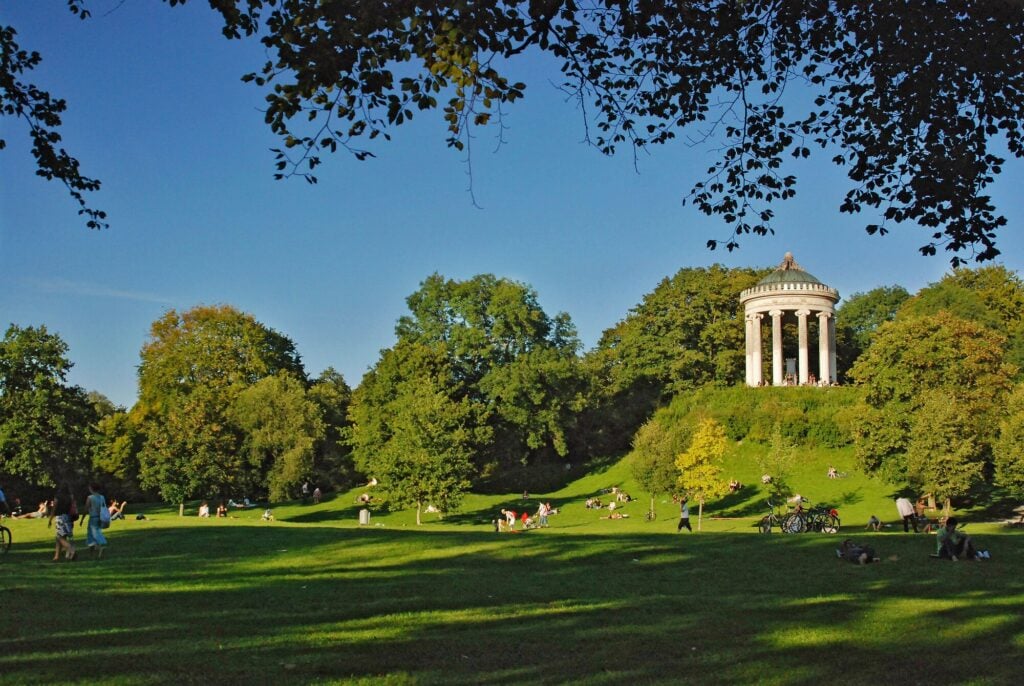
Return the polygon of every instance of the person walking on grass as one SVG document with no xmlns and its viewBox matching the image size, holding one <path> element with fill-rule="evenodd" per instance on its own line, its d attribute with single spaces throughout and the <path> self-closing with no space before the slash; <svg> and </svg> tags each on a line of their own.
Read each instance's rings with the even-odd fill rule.
<svg viewBox="0 0 1024 686">
<path fill-rule="evenodd" d="M 55 553 L 52 561 L 57 563 L 60 559 L 60 553 L 63 548 L 67 560 L 74 561 L 77 557 L 77 552 L 73 542 L 73 533 L 75 517 L 72 513 L 76 512 L 72 493 L 69 486 L 63 486 L 57 489 L 54 499 L 54 505 L 48 520 L 48 529 L 55 524 Z"/>
<path fill-rule="evenodd" d="M 106 509 L 109 515 L 105 498 L 100 492 L 100 485 L 93 483 L 88 486 L 90 493 L 86 501 L 85 511 L 81 515 L 80 525 L 88 514 L 87 537 L 87 544 L 93 556 L 98 559 L 102 557 L 104 547 L 108 543 L 102 531 L 102 525 L 101 512 Z"/>
<path fill-rule="evenodd" d="M 896 498 L 895 504 L 899 514 L 903 520 L 904 533 L 909 532 L 910 526 L 912 526 L 915 533 L 918 533 L 918 528 L 915 510 L 913 504 L 905 497 Z"/>
<path fill-rule="evenodd" d="M 680 519 L 677 528 L 677 533 L 685 528 L 692 533 L 692 528 L 689 520 L 688 497 L 684 495 L 680 497 Z"/>
</svg>

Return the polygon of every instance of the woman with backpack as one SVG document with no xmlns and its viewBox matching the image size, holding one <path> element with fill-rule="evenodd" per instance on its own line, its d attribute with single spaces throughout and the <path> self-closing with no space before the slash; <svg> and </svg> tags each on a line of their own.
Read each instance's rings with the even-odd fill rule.
<svg viewBox="0 0 1024 686">
<path fill-rule="evenodd" d="M 87 544 L 94 557 L 101 558 L 103 553 L 103 546 L 107 546 L 107 541 L 101 529 L 109 527 L 110 515 L 104 496 L 100 492 L 100 488 L 98 484 L 93 483 L 88 486 L 90 494 L 86 500 L 85 509 L 81 516 L 82 521 L 88 514 Z"/>
</svg>

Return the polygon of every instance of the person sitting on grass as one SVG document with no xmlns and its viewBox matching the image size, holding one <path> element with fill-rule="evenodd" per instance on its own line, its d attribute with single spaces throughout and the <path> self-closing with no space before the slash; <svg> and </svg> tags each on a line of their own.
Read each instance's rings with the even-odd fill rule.
<svg viewBox="0 0 1024 686">
<path fill-rule="evenodd" d="M 873 514 L 869 519 L 866 528 L 867 529 L 875 532 L 879 532 L 881 527 L 881 523 L 878 517 Z"/>
<path fill-rule="evenodd" d="M 200 506 L 198 512 L 198 517 L 203 518 L 210 518 L 210 509 L 207 501 L 203 501 Z"/>
<path fill-rule="evenodd" d="M 264 512 L 262 516 L 262 521 L 274 521 L 274 516 L 270 508 L 267 508 Z"/>
<path fill-rule="evenodd" d="M 223 517 L 227 517 L 227 508 L 226 504 L 222 501 L 218 506 L 216 510 L 216 516 L 219 518 Z"/>
<path fill-rule="evenodd" d="M 864 565 L 873 562 L 877 562 L 881 559 L 876 556 L 874 549 L 872 547 L 858 544 L 848 539 L 843 541 L 839 549 L 835 550 L 838 557 L 854 564 Z"/>
<path fill-rule="evenodd" d="M 963 533 L 962 529 L 958 529 L 958 520 L 954 517 L 948 517 L 944 525 L 938 529 L 936 539 L 937 551 L 936 556 L 940 558 L 955 561 L 962 559 L 973 559 L 980 560 L 989 558 L 988 551 L 981 551 L 977 550 L 972 539 Z"/>
<path fill-rule="evenodd" d="M 116 499 L 112 501 L 108 507 L 110 514 L 110 518 L 112 521 L 117 520 L 124 520 L 124 510 L 127 504 L 127 501 L 121 501 L 119 504 Z"/>
</svg>

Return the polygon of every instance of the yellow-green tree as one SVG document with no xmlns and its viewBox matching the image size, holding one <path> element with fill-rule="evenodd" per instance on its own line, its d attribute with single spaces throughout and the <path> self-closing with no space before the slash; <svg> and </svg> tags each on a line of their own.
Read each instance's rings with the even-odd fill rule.
<svg viewBox="0 0 1024 686">
<path fill-rule="evenodd" d="M 728 486 L 721 476 L 721 462 L 727 447 L 726 435 L 723 427 L 713 419 L 705 418 L 700 421 L 695 431 L 689 448 L 676 458 L 676 465 L 679 470 L 678 484 L 688 495 L 698 503 L 698 531 L 701 530 L 703 508 L 706 501 L 724 495 L 728 490 Z"/>
</svg>

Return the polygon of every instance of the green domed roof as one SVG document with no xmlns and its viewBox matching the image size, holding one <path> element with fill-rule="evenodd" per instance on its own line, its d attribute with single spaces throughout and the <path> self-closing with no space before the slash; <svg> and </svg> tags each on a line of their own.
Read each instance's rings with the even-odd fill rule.
<svg viewBox="0 0 1024 686">
<path fill-rule="evenodd" d="M 785 283 L 804 283 L 824 285 L 816 277 L 805 271 L 795 262 L 792 253 L 787 252 L 784 257 L 783 261 L 777 269 L 759 281 L 757 285 L 769 285 Z"/>
</svg>

